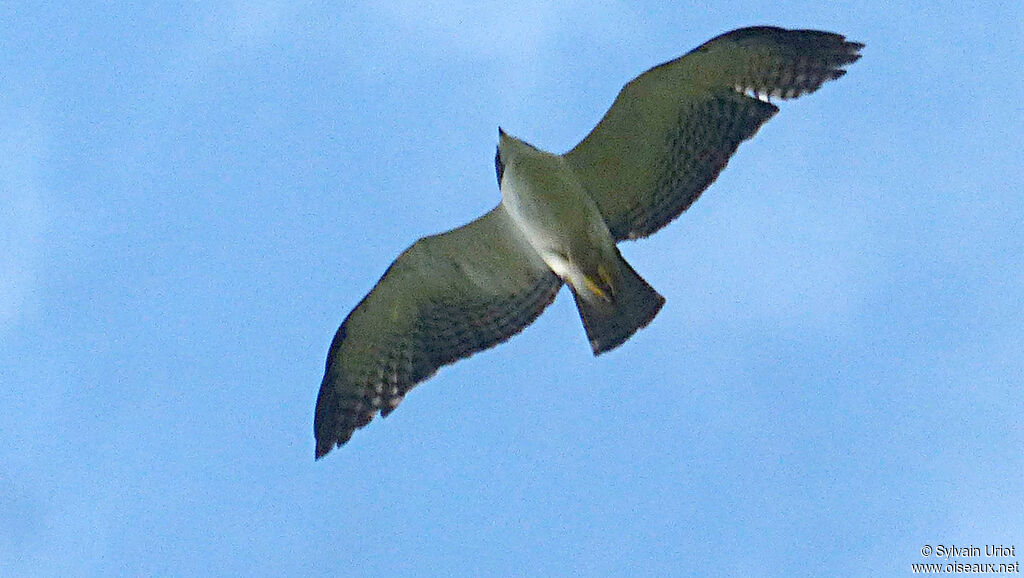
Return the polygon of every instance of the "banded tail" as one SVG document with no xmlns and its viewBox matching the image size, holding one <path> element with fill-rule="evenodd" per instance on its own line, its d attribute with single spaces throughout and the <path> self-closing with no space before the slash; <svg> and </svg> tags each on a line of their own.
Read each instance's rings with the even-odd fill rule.
<svg viewBox="0 0 1024 578">
<path fill-rule="evenodd" d="M 635 332 L 644 327 L 654 318 L 664 304 L 666 300 L 642 278 L 635 271 L 616 250 L 619 273 L 613 298 L 609 301 L 603 300 L 597 295 L 585 288 L 577 288 L 570 284 L 582 321 L 595 356 L 615 348 L 630 338 Z"/>
</svg>

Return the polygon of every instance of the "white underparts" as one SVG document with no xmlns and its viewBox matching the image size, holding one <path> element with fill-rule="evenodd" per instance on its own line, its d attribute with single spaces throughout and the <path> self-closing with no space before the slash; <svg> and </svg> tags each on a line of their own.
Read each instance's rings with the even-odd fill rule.
<svg viewBox="0 0 1024 578">
<path fill-rule="evenodd" d="M 522 199 L 516 193 L 505 189 L 502 202 L 512 220 L 524 235 L 529 243 L 551 270 L 562 279 L 576 287 L 581 287 L 583 282 L 583 274 L 559 248 L 561 244 L 557 235 L 534 224 L 527 215 L 522 204 Z M 509 182 L 505 186 L 514 186 Z"/>
<path fill-rule="evenodd" d="M 512 221 L 523 234 L 526 240 L 554 273 L 580 291 L 586 289 L 586 278 L 574 251 L 600 254 L 604 239 L 612 247 L 613 242 L 597 206 L 586 193 L 573 170 L 559 157 L 522 145 L 515 157 L 516 142 L 506 142 L 512 151 L 507 160 L 500 185 L 503 205 Z"/>
<path fill-rule="evenodd" d="M 544 261 L 553 272 L 564 280 L 571 275 L 572 267 L 568 260 L 566 260 L 563 256 L 556 253 L 546 251 L 541 253 L 541 256 Z"/>
</svg>

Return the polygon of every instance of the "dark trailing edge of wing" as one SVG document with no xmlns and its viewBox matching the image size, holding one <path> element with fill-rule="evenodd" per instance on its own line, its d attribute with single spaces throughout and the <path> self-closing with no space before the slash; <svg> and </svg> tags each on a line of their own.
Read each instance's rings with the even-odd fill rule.
<svg viewBox="0 0 1024 578">
<path fill-rule="evenodd" d="M 525 264 L 507 275 L 516 277 L 510 290 L 497 292 L 477 291 L 471 273 L 472 264 L 450 259 L 447 254 L 449 238 L 441 241 L 443 245 L 438 249 L 439 235 L 421 240 L 397 258 L 374 287 L 347 316 L 332 340 L 318 397 L 314 426 L 317 459 L 348 441 L 355 430 L 368 424 L 378 412 L 384 417 L 393 411 L 412 387 L 430 377 L 444 366 L 501 343 L 524 329 L 552 302 L 563 281 L 548 269 Z M 459 242 L 487 232 L 496 222 L 492 212 L 488 225 L 478 225 L 474 232 L 467 232 L 469 226 L 445 233 Z M 413 306 L 407 308 L 400 318 L 389 320 L 393 295 L 413 296 Z M 352 324 L 354 317 L 364 315 L 357 326 Z M 502 229 L 494 229 L 497 235 L 505 234 Z M 498 239 L 494 246 L 506 246 Z"/>
</svg>

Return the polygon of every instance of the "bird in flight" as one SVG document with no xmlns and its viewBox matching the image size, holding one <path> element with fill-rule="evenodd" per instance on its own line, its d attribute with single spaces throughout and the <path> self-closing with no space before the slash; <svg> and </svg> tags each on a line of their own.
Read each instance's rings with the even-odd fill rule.
<svg viewBox="0 0 1024 578">
<path fill-rule="evenodd" d="M 859 59 L 863 45 L 831 32 L 751 26 L 722 34 L 679 58 L 654 67 L 629 82 L 591 133 L 571 150 L 561 155 L 545 152 L 500 130 L 495 162 L 501 202 L 482 217 L 451 231 L 421 238 L 397 257 L 375 286 L 343 321 L 330 346 L 314 419 L 317 460 L 346 441 L 377 414 L 389 415 L 412 387 L 432 376 L 439 368 L 503 342 L 529 325 L 554 299 L 564 282 L 570 287 L 594 356 L 618 347 L 653 319 L 665 301 L 622 257 L 615 243 L 649 236 L 679 216 L 714 181 L 740 143 L 752 137 L 779 110 L 771 100 L 796 98 L 846 74 L 843 68 Z"/>
</svg>

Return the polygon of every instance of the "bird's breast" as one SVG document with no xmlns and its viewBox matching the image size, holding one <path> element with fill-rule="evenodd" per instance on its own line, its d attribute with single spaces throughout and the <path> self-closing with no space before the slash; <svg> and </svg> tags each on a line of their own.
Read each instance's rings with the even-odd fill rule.
<svg viewBox="0 0 1024 578">
<path fill-rule="evenodd" d="M 568 276 L 573 255 L 595 247 L 611 237 L 596 205 L 586 193 L 575 174 L 563 162 L 521 163 L 506 165 L 501 184 L 502 202 L 509 215 L 533 247 L 555 273 L 564 278 Z"/>
</svg>

